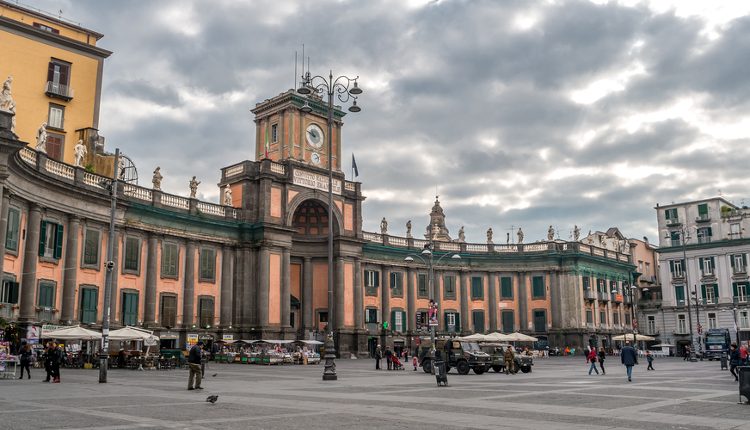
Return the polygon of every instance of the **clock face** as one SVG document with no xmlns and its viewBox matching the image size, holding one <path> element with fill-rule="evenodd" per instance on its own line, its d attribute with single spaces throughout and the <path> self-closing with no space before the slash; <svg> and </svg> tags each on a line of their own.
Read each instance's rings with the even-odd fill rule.
<svg viewBox="0 0 750 430">
<path fill-rule="evenodd" d="M 324 137 L 323 130 L 318 125 L 314 124 L 310 124 L 306 129 L 306 140 L 308 144 L 316 148 L 320 148 L 322 146 Z"/>
<path fill-rule="evenodd" d="M 321 161 L 320 156 L 317 152 L 313 152 L 311 156 L 311 160 L 314 164 L 319 165 Z"/>
</svg>

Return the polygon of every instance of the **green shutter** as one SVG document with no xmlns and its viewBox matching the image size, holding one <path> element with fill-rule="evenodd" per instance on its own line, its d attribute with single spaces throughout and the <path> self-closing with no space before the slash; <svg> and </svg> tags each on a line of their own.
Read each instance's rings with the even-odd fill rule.
<svg viewBox="0 0 750 430">
<path fill-rule="evenodd" d="M 734 282 L 736 283 L 733 283 L 733 300 L 737 298 L 739 295 L 738 287 L 738 283 Z"/>
<path fill-rule="evenodd" d="M 444 317 L 444 325 L 445 331 L 448 331 L 448 313 L 446 312 L 445 311 L 443 315 Z"/>
<path fill-rule="evenodd" d="M 401 312 L 402 316 L 402 331 L 405 332 L 408 330 L 406 315 L 406 312 L 404 311 Z"/>
<path fill-rule="evenodd" d="M 456 331 L 459 332 L 461 331 L 461 324 L 460 315 L 457 311 L 455 314 L 454 312 L 455 318 L 455 323 Z"/>
<path fill-rule="evenodd" d="M 734 273 L 735 267 L 735 260 L 734 255 L 731 255 L 729 256 L 730 260 L 730 264 L 733 271 Z M 744 258 L 744 255 L 743 256 Z"/>
<path fill-rule="evenodd" d="M 63 232 L 64 230 L 63 225 L 58 224 L 56 227 L 56 232 L 55 247 L 53 256 L 55 259 L 59 259 L 62 257 L 63 241 Z"/>
<path fill-rule="evenodd" d="M 45 252 L 45 244 L 46 234 L 47 222 L 45 221 L 41 221 L 40 231 L 39 244 L 39 250 L 38 255 L 40 256 L 44 256 Z"/>
<path fill-rule="evenodd" d="M 391 330 L 395 330 L 395 312 L 397 311 L 391 311 L 390 320 L 390 326 Z"/>
<path fill-rule="evenodd" d="M 701 292 L 702 296 L 701 296 L 705 301 L 705 299 L 707 295 L 706 289 L 707 291 L 706 285 L 701 285 Z"/>
<path fill-rule="evenodd" d="M 718 284 L 713 284 L 714 298 L 714 303 L 718 303 L 719 299 L 719 291 Z"/>
</svg>

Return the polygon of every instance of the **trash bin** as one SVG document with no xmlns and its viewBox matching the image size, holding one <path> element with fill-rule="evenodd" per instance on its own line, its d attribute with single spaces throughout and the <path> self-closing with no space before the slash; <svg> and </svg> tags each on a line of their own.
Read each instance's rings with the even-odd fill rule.
<svg viewBox="0 0 750 430">
<path fill-rule="evenodd" d="M 720 357 L 720 365 L 721 365 L 720 369 L 723 370 L 727 370 L 728 368 L 727 362 L 728 362 L 727 354 L 726 353 L 722 353 Z"/>
<path fill-rule="evenodd" d="M 750 404 L 750 366 L 741 366 L 736 369 L 738 369 L 739 389 L 740 403 L 742 403 L 742 397 L 744 396 L 746 400 L 744 403 L 746 404 Z"/>
<path fill-rule="evenodd" d="M 433 367 L 436 380 L 438 386 L 447 386 L 447 374 L 445 361 L 439 360 L 435 360 Z"/>
</svg>

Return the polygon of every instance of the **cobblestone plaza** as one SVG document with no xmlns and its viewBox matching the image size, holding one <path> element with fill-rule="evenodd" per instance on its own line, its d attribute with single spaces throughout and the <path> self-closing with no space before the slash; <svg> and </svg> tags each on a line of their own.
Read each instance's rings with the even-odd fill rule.
<svg viewBox="0 0 750 430">
<path fill-rule="evenodd" d="M 587 365 L 582 357 L 553 357 L 538 361 L 530 374 L 505 375 L 493 373 L 461 376 L 450 372 L 448 388 L 437 388 L 433 377 L 422 372 L 375 370 L 373 360 L 337 360 L 339 381 L 325 382 L 321 380 L 322 366 L 264 366 L 209 364 L 203 391 L 186 391 L 187 370 L 149 371 L 111 370 L 108 384 L 97 384 L 97 371 L 62 369 L 62 384 L 42 384 L 42 369 L 33 369 L 33 380 L 0 380 L 0 420 L 4 429 L 56 428 L 99 429 L 161 429 L 336 428 L 421 429 L 425 428 L 592 429 L 747 429 L 750 425 L 750 406 L 738 405 L 738 388 L 727 371 L 721 371 L 717 362 L 688 363 L 678 359 L 663 358 L 655 362 L 656 372 L 646 372 L 644 363 L 636 367 L 632 384 L 627 382 L 624 369 L 615 356 L 604 362 L 609 372 L 603 376 L 587 376 Z M 205 403 L 205 397 L 214 394 L 220 395 L 217 404 Z"/>
</svg>

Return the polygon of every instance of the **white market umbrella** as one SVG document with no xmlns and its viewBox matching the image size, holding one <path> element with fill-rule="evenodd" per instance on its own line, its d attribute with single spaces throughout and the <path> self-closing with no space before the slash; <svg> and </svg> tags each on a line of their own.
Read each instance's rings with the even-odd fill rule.
<svg viewBox="0 0 750 430">
<path fill-rule="evenodd" d="M 511 341 L 522 342 L 536 342 L 538 339 L 534 337 L 526 335 L 522 333 L 518 332 L 514 332 L 509 335 Z"/>
<path fill-rule="evenodd" d="M 486 341 L 495 342 L 508 342 L 513 341 L 513 339 L 511 335 L 504 334 L 499 332 L 496 332 L 486 335 Z"/>
<path fill-rule="evenodd" d="M 661 347 L 662 348 L 666 348 L 675 347 L 675 345 L 663 343 L 659 343 L 661 344 L 651 345 L 651 347 L 655 347 L 657 348 Z"/>
<path fill-rule="evenodd" d="M 463 341 L 478 342 L 482 342 L 487 340 L 487 336 L 483 334 L 477 333 L 474 334 L 457 338 L 459 340 Z"/>
<path fill-rule="evenodd" d="M 41 337 L 47 339 L 70 340 L 97 340 L 101 339 L 102 335 L 101 333 L 78 326 L 72 326 L 44 332 L 43 332 Z"/>
<path fill-rule="evenodd" d="M 612 337 L 613 342 L 614 341 L 633 341 L 634 336 L 630 333 L 625 334 Z M 638 341 L 652 341 L 656 339 L 653 337 L 639 334 L 635 334 L 635 340 Z"/>
<path fill-rule="evenodd" d="M 153 341 L 154 340 L 158 341 L 159 340 L 158 336 L 154 336 L 152 332 L 145 330 L 129 326 L 127 326 L 116 330 L 112 330 L 109 335 L 110 340 L 115 341 L 123 341 L 140 340 L 142 341 L 149 340 Z"/>
<path fill-rule="evenodd" d="M 314 340 L 301 340 L 297 342 L 300 342 L 309 345 L 322 345 L 325 343 L 320 341 Z"/>
</svg>

